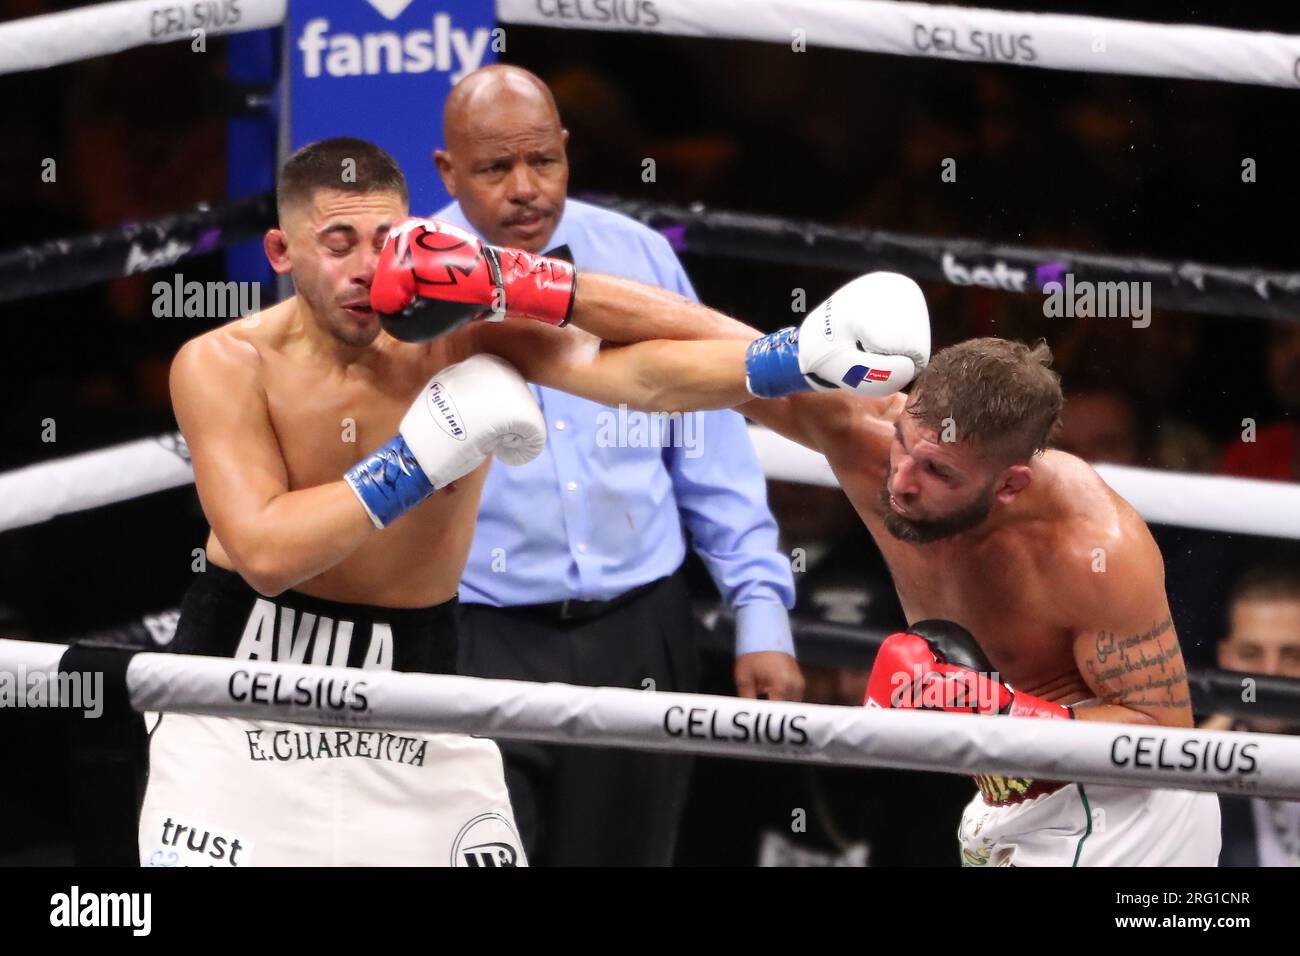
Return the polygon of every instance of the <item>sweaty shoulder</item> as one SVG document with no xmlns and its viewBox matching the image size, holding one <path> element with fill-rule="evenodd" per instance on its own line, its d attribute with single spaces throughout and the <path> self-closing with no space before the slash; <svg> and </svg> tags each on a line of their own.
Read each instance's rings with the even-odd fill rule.
<svg viewBox="0 0 1300 956">
<path fill-rule="evenodd" d="M 1053 524 L 1052 547 L 1058 558 L 1057 568 L 1074 578 L 1071 586 L 1082 589 L 1085 585 L 1075 576 L 1086 574 L 1087 588 L 1102 593 L 1135 585 L 1149 576 L 1163 577 L 1163 565 L 1159 550 L 1145 522 L 1135 509 L 1108 485 L 1090 465 L 1073 455 L 1053 450 L 1045 453 L 1052 469 L 1054 501 L 1059 517 Z"/>
<path fill-rule="evenodd" d="M 178 389 L 219 382 L 225 388 L 260 387 L 263 351 L 277 346 L 284 333 L 285 302 L 252 316 L 236 320 L 211 330 L 185 343 L 177 353 L 171 368 L 171 388 L 174 403 L 178 397 Z"/>
</svg>

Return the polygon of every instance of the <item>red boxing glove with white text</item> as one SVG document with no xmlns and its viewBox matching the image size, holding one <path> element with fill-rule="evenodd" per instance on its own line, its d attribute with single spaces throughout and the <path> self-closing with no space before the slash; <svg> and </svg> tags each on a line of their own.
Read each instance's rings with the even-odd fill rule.
<svg viewBox="0 0 1300 956">
<path fill-rule="evenodd" d="M 868 682 L 865 706 L 892 709 L 911 709 L 1063 719 L 1074 717 L 1068 708 L 1028 694 L 1017 692 L 994 676 L 991 666 L 970 633 L 955 623 L 939 620 L 918 622 L 906 632 L 893 634 L 883 642 L 877 654 Z"/>
<path fill-rule="evenodd" d="M 383 328 L 400 341 L 425 342 L 474 319 L 503 320 L 507 314 L 534 319 L 558 326 L 567 324 L 572 311 L 576 274 L 573 265 L 562 260 L 486 244 L 471 233 L 452 224 L 433 219 L 408 218 L 390 228 L 371 286 L 371 306 L 380 314 Z"/>
</svg>

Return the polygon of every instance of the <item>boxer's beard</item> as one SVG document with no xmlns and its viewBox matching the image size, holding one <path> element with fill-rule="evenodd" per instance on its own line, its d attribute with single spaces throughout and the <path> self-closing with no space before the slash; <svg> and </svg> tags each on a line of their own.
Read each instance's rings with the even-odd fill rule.
<svg viewBox="0 0 1300 956">
<path fill-rule="evenodd" d="M 966 507 L 952 514 L 939 518 L 920 519 L 904 517 L 891 507 L 888 476 L 882 486 L 880 500 L 886 528 L 893 537 L 906 543 L 925 544 L 951 537 L 979 526 L 989 516 L 994 500 L 991 483 Z"/>
</svg>

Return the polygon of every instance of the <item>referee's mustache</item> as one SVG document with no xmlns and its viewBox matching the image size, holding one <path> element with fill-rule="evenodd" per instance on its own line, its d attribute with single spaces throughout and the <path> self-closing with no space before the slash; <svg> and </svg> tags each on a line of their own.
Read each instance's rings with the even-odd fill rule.
<svg viewBox="0 0 1300 956">
<path fill-rule="evenodd" d="M 556 210 L 538 206 L 530 205 L 519 209 L 509 217 L 502 221 L 502 225 L 506 226 L 519 225 L 541 218 L 550 218 L 554 216 Z"/>
</svg>

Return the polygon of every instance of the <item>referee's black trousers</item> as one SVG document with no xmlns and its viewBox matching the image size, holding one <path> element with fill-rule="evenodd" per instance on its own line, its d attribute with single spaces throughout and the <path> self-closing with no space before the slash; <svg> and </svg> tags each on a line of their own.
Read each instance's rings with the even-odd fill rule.
<svg viewBox="0 0 1300 956">
<path fill-rule="evenodd" d="M 531 866 L 670 866 L 691 770 L 691 758 L 615 748 L 546 745 L 500 740 L 513 809 Z M 462 673 L 481 677 L 695 693 L 698 685 L 698 663 L 689 598 L 680 569 L 591 620 L 560 620 L 554 608 L 498 608 L 473 604 L 461 604 L 460 655 Z"/>
</svg>

